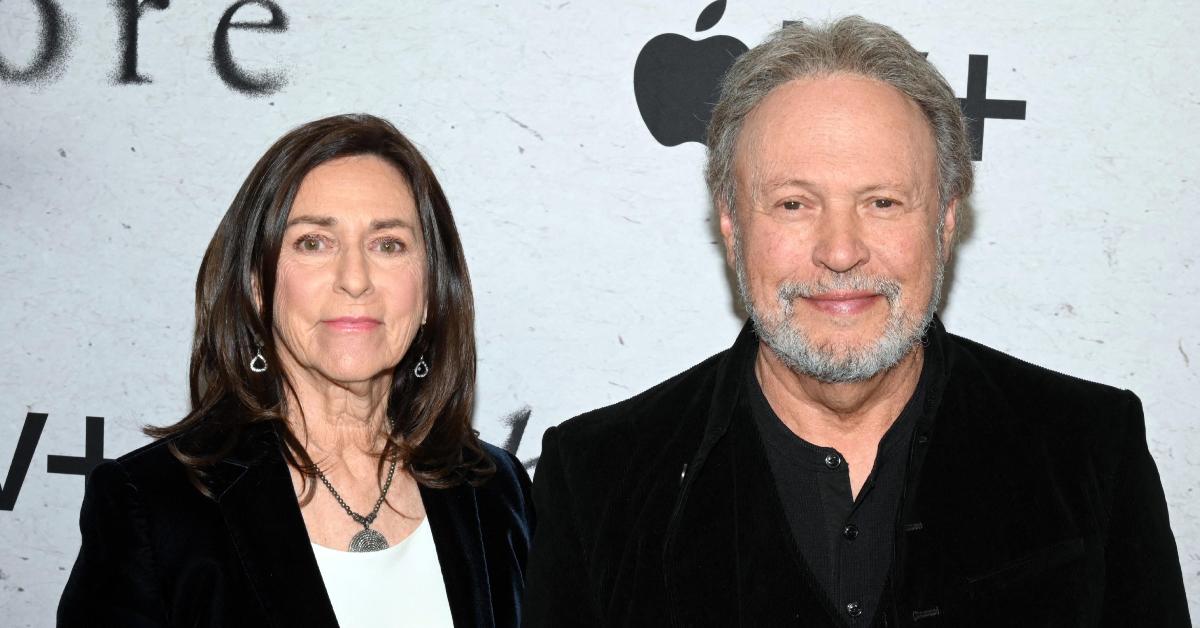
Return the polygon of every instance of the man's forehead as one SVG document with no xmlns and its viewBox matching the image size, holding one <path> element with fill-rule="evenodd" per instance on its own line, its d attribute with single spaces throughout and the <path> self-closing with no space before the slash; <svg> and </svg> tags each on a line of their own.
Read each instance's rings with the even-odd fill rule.
<svg viewBox="0 0 1200 628">
<path fill-rule="evenodd" d="M 770 187 L 808 179 L 805 168 L 873 174 L 871 185 L 897 184 L 924 174 L 936 173 L 936 146 L 932 129 L 919 106 L 896 88 L 876 80 L 854 75 L 832 75 L 824 77 L 792 81 L 773 89 L 748 116 L 739 136 L 734 157 L 735 175 L 744 180 L 751 176 L 754 185 Z"/>
<path fill-rule="evenodd" d="M 827 111 L 823 104 L 836 103 L 835 110 L 868 111 L 890 107 L 903 111 L 905 115 L 921 114 L 920 104 L 895 86 L 880 79 L 856 73 L 837 72 L 793 79 L 779 84 L 762 97 L 747 116 L 747 120 L 751 120 L 769 111 L 777 115 L 781 111 L 796 111 L 806 116 Z"/>
</svg>

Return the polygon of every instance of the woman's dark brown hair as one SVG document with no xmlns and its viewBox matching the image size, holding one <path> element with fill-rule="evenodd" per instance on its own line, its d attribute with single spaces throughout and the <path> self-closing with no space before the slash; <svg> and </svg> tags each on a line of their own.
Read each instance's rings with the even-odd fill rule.
<svg viewBox="0 0 1200 628">
<path fill-rule="evenodd" d="M 426 251 L 428 318 L 403 359 L 396 365 L 386 413 L 394 425 L 380 461 L 400 459 L 420 484 L 441 489 L 466 481 L 476 485 L 495 471 L 471 425 L 476 367 L 473 300 L 464 256 L 449 204 L 428 163 L 413 144 L 390 123 L 368 114 L 332 116 L 301 125 L 275 142 L 252 169 L 220 223 L 206 251 L 197 279 L 194 341 L 190 367 L 191 412 L 172 426 L 146 428 L 150 436 L 171 439 L 172 453 L 193 472 L 196 485 L 203 491 L 205 470 L 237 448 L 250 426 L 267 424 L 283 439 L 286 461 L 311 479 L 317 468 L 284 418 L 293 410 L 286 407 L 289 387 L 274 350 L 273 314 L 277 264 L 288 215 L 303 178 L 318 165 L 345 156 L 375 155 L 392 164 L 407 180 L 415 200 Z M 259 348 L 272 368 L 257 374 L 248 367 L 252 357 Z M 427 377 L 416 379 L 412 370 L 422 355 L 431 369 Z"/>
</svg>

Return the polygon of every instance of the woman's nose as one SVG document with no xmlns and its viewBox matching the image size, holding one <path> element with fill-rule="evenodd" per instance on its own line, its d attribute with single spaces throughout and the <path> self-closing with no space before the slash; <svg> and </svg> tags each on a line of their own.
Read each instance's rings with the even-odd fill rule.
<svg viewBox="0 0 1200 628">
<path fill-rule="evenodd" d="M 371 271 L 366 254 L 360 248 L 348 248 L 343 250 L 338 263 L 337 288 L 353 298 L 358 298 L 372 290 Z"/>
</svg>

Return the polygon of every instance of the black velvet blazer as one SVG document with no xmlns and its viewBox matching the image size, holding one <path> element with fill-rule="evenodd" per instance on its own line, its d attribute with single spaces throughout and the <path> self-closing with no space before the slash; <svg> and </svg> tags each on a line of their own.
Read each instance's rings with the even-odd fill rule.
<svg viewBox="0 0 1200 628">
<path fill-rule="evenodd" d="M 851 621 L 844 609 L 832 608 L 796 549 L 760 440 L 741 391 L 743 365 L 754 357 L 758 341 L 748 325 L 732 348 L 627 401 L 577 417 L 546 432 L 533 493 L 540 519 L 530 558 L 525 605 L 525 627 L 713 626 L 718 627 L 946 626 L 955 628 L 1092 626 L 1178 628 L 1190 626 L 1178 556 L 1157 471 L 1147 449 L 1141 405 L 1132 393 L 1060 375 L 950 334 L 935 321 L 926 350 L 943 355 L 944 377 L 931 384 L 914 439 L 909 471 L 895 527 L 896 551 L 878 616 Z"/>
<path fill-rule="evenodd" d="M 237 452 L 220 463 L 206 482 L 216 499 L 207 498 L 189 483 L 183 468 L 161 440 L 97 467 L 89 476 L 81 513 L 82 547 L 58 607 L 58 625 L 71 627 L 258 626 L 317 627 L 338 626 L 321 577 L 276 434 L 268 430 L 252 430 Z M 451 489 L 420 489 L 439 559 L 455 627 L 509 627 L 519 625 L 524 569 L 533 523 L 528 474 L 510 453 L 484 444 L 498 471 L 478 489 L 465 484 Z"/>
</svg>

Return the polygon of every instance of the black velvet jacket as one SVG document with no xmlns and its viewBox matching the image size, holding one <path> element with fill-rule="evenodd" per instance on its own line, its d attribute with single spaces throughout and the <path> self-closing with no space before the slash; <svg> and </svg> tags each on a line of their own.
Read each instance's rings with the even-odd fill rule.
<svg viewBox="0 0 1200 628">
<path fill-rule="evenodd" d="M 580 416 L 546 432 L 533 495 L 540 519 L 529 564 L 525 609 L 526 628 L 577 626 L 890 626 L 977 628 L 1092 626 L 1178 628 L 1190 626 L 1178 556 L 1158 475 L 1147 448 L 1140 401 L 1131 393 L 1057 374 L 948 333 L 935 320 L 926 350 L 941 352 L 944 376 L 929 386 L 923 415 L 918 422 L 896 528 L 895 555 L 878 616 L 850 621 L 843 610 L 831 607 L 797 552 L 755 426 L 742 403 L 742 366 L 753 357 L 757 339 L 748 325 L 732 348 L 629 400 Z"/>
<path fill-rule="evenodd" d="M 182 467 L 161 440 L 96 468 L 89 476 L 81 513 L 82 547 L 58 608 L 58 625 L 72 627 L 257 626 L 322 627 L 338 625 L 322 580 L 275 432 L 253 429 L 235 454 L 220 462 L 206 481 L 215 499 L 203 496 L 187 479 Z M 420 488 L 456 627 L 507 627 L 519 625 L 524 569 L 533 523 L 532 506 L 528 500 L 529 478 L 521 465 L 509 452 L 484 444 L 498 471 L 478 489 L 465 484 L 447 490 Z"/>
</svg>

